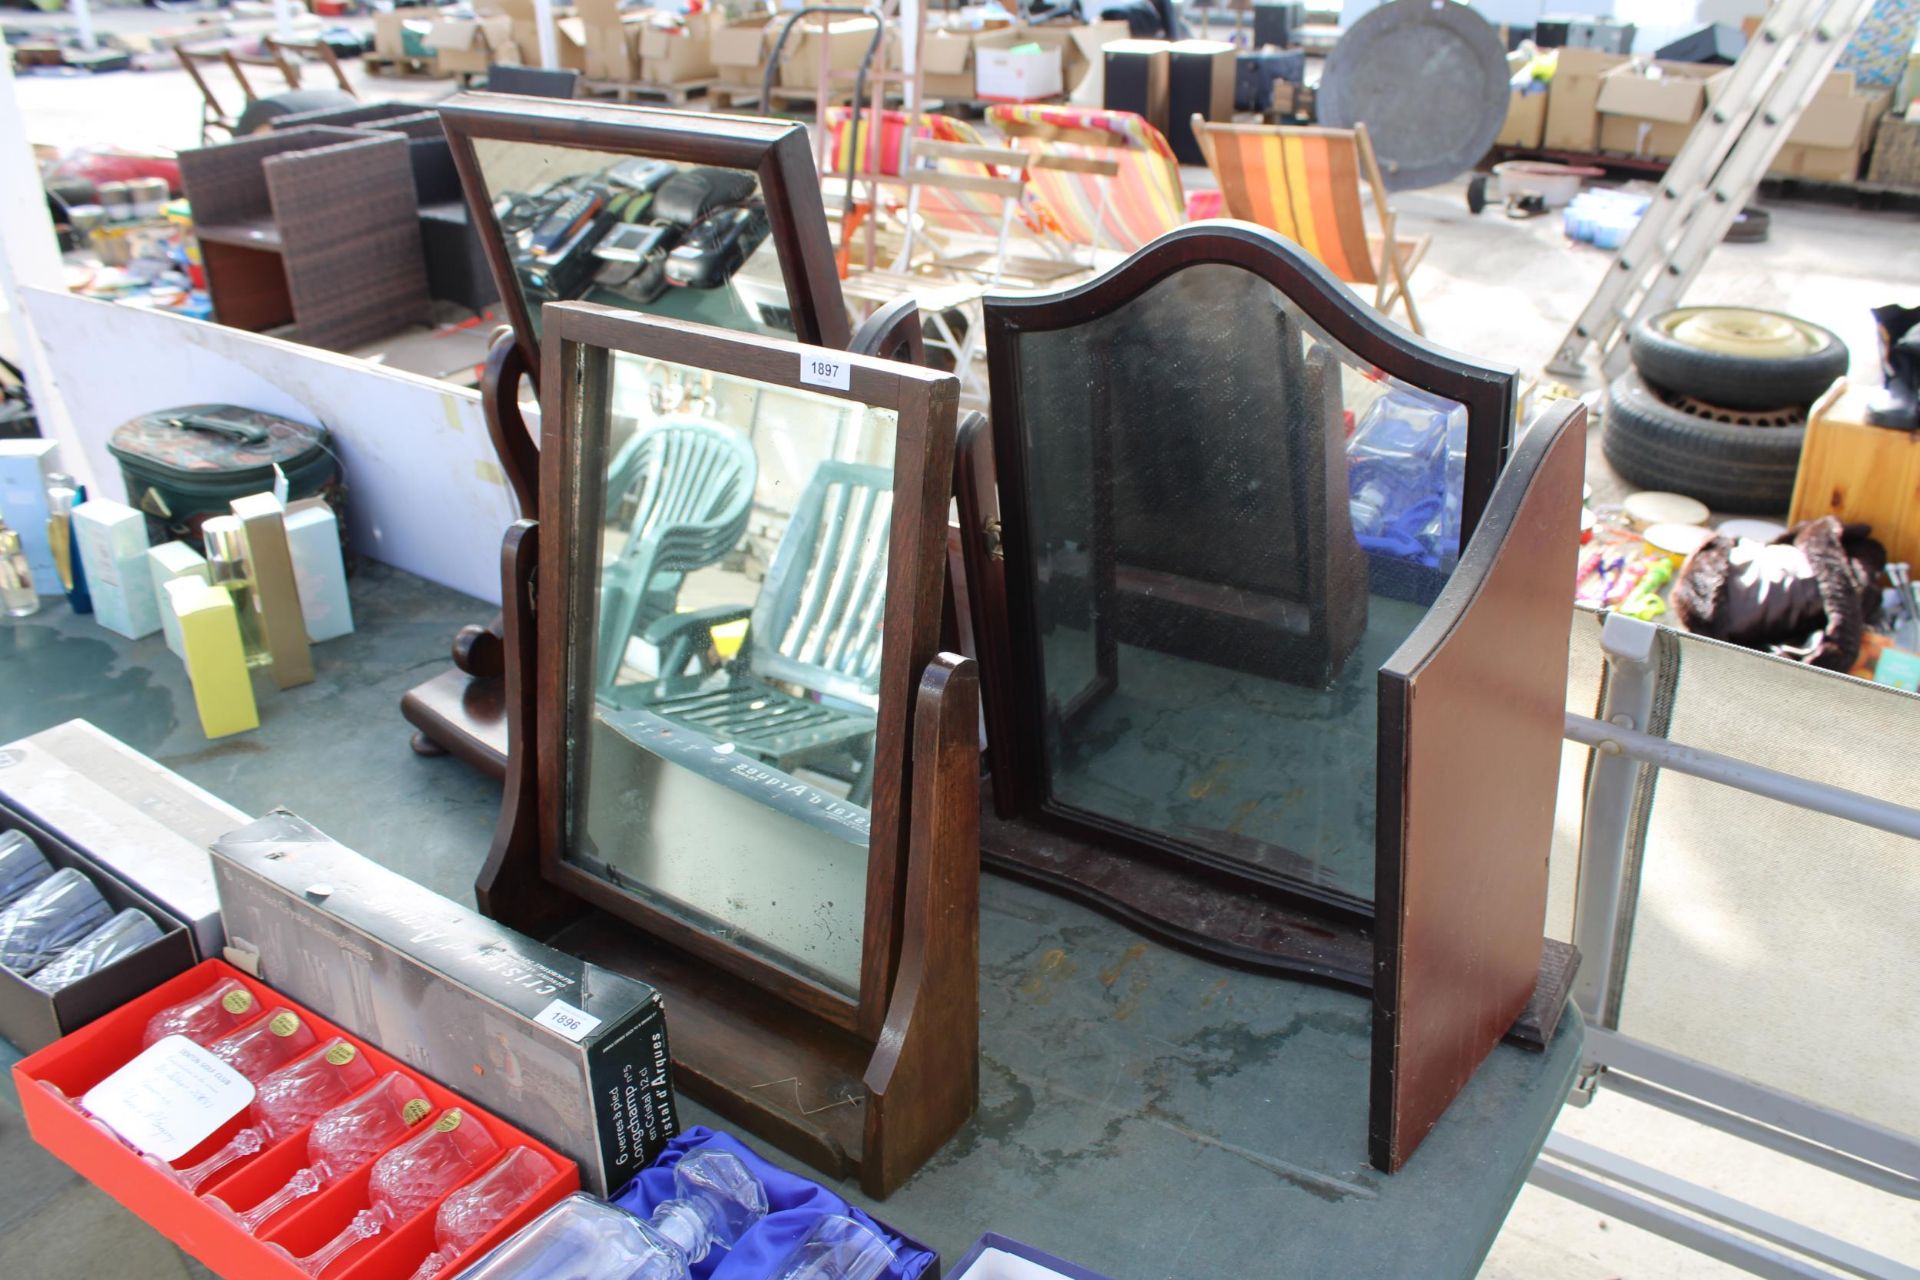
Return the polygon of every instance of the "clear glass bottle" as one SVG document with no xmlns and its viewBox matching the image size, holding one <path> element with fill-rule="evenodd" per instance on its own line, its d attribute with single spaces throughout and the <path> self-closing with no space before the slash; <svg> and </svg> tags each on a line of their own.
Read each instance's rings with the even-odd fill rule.
<svg viewBox="0 0 1920 1280">
<path fill-rule="evenodd" d="M 244 526 L 237 516 L 215 516 L 204 521 L 202 528 L 210 584 L 229 592 L 232 597 L 246 661 L 249 668 L 271 664 L 271 654 L 266 645 L 254 599 L 253 583 L 247 558 Z"/>
<path fill-rule="evenodd" d="M 18 532 L 5 523 L 4 517 L 0 517 L 0 608 L 8 617 L 28 617 L 38 611 L 40 603 L 32 573 Z"/>
</svg>

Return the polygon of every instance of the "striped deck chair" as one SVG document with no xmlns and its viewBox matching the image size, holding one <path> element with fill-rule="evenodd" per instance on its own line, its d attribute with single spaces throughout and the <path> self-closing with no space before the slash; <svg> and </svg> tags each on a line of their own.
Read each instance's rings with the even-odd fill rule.
<svg viewBox="0 0 1920 1280">
<path fill-rule="evenodd" d="M 1416 335 L 1424 332 L 1407 280 L 1431 243 L 1431 237 L 1397 237 L 1394 213 L 1364 124 L 1348 129 L 1209 123 L 1196 116 L 1192 125 L 1222 191 L 1227 215 L 1266 226 L 1297 242 L 1344 282 L 1375 287 L 1374 306 L 1384 314 L 1401 301 Z M 1380 233 L 1369 233 L 1361 195 L 1361 182 L 1369 187 Z"/>
<path fill-rule="evenodd" d="M 849 107 L 830 110 L 826 173 L 845 174 L 851 148 L 856 149 L 859 179 L 873 185 L 876 221 L 890 221 L 900 236 L 892 269 L 899 272 L 926 266 L 942 274 L 976 276 L 996 284 L 1005 273 L 1027 278 L 1055 278 L 1064 273 L 1057 263 L 1014 261 L 1008 257 L 1010 235 L 1016 226 L 1043 235 L 1041 221 L 1026 207 L 1025 186 L 1028 157 L 1024 151 L 989 145 L 967 122 L 925 112 L 908 148 L 908 112 L 883 111 L 876 148 L 870 110 L 860 111 L 857 123 Z M 946 239 L 953 234 L 993 240 L 992 251 L 958 252 Z M 931 263 L 913 264 L 916 242 L 923 237 L 934 253 Z M 905 200 L 887 199 L 879 191 L 894 185 L 905 192 Z"/>
<path fill-rule="evenodd" d="M 1194 216 L 1182 191 L 1177 161 L 1165 137 L 1142 117 L 1130 112 L 1041 104 L 996 104 L 989 108 L 988 119 L 1011 143 L 1033 152 L 1037 160 L 1029 169 L 1029 189 L 1035 206 L 1051 228 L 1073 244 L 1090 248 L 1111 247 L 1128 254 Z M 1074 165 L 1073 160 L 1097 162 L 1093 165 Z"/>
</svg>

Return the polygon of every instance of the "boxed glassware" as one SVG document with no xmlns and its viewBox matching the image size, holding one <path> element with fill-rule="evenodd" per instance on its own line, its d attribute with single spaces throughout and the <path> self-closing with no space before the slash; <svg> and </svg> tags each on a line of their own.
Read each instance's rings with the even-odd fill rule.
<svg viewBox="0 0 1920 1280">
<path fill-rule="evenodd" d="M 78 718 L 0 747 L 0 805 L 35 823 L 153 901 L 191 930 L 193 948 L 186 962 L 218 956 L 225 937 L 207 848 L 217 837 L 249 821 L 247 815 L 87 722 Z"/>
<path fill-rule="evenodd" d="M 952 1280 L 1106 1280 L 1101 1275 L 1075 1264 L 1065 1261 L 1018 1241 L 993 1233 L 988 1233 L 981 1236 L 963 1257 L 953 1273 Z"/>
<path fill-rule="evenodd" d="M 579 1186 L 574 1164 L 529 1135 L 254 979 L 219 961 L 208 960 L 14 1066 L 21 1107 L 35 1140 L 227 1280 L 398 1280 L 455 1274 Z M 297 1260 L 326 1264 L 308 1272 Z"/>
<path fill-rule="evenodd" d="M 227 926 L 229 959 L 404 1060 L 445 1079 L 458 1080 L 471 1097 L 537 1134 L 580 1164 L 583 1184 L 603 1196 L 619 1189 L 650 1163 L 677 1130 L 665 1019 L 657 991 L 643 983 L 566 955 L 460 906 L 344 847 L 293 814 L 278 812 L 220 839 L 213 845 L 214 871 Z"/>
</svg>

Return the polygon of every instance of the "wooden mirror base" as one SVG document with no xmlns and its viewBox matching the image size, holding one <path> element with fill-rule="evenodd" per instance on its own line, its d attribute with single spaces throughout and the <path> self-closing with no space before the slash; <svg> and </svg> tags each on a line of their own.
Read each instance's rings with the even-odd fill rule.
<svg viewBox="0 0 1920 1280">
<path fill-rule="evenodd" d="M 499 674 L 473 674 L 461 668 L 456 640 L 455 666 L 409 690 L 401 700 L 402 715 L 416 730 L 411 744 L 415 752 L 425 756 L 452 755 L 497 780 L 505 777 L 508 755 L 508 738 L 505 683 Z"/>
<path fill-rule="evenodd" d="M 1344 924 L 1189 866 L 1129 856 L 1087 840 L 996 815 L 989 796 L 981 808 L 982 862 L 995 871 L 1074 898 L 1168 944 L 1237 967 L 1327 982 L 1363 994 L 1372 992 L 1374 942 L 1369 924 Z M 1528 1008 L 1507 1033 L 1506 1041 L 1531 1051 L 1543 1050 L 1555 1032 L 1578 966 L 1578 949 L 1548 937 L 1543 943 L 1538 982 Z"/>
</svg>

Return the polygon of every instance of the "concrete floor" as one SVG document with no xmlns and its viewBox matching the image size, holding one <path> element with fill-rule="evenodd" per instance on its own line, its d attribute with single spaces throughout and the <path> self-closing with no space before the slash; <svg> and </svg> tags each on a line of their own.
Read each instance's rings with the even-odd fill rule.
<svg viewBox="0 0 1920 1280">
<path fill-rule="evenodd" d="M 490 788 L 456 765 L 412 762 L 392 708 L 400 690 L 442 661 L 451 629 L 485 613 L 478 605 L 428 593 L 425 606 L 387 632 L 383 677 L 364 693 L 369 710 L 347 754 L 385 763 L 382 804 L 357 803 L 318 777 L 286 777 L 260 748 L 275 726 L 229 744 L 178 746 L 163 759 L 243 807 L 290 802 L 346 841 L 373 851 L 416 851 L 404 869 L 445 892 L 464 897 L 473 875 L 467 856 L 436 852 L 449 825 L 477 832 L 494 801 Z M 1564 242 L 1553 219 L 1511 223 L 1494 212 L 1469 215 L 1459 183 L 1396 196 L 1405 232 L 1434 234 L 1435 245 L 1413 280 L 1430 335 L 1444 345 L 1536 372 L 1549 356 L 1610 262 L 1610 255 Z M 1920 297 L 1917 215 L 1772 197 L 1773 238 L 1765 244 L 1724 246 L 1715 253 L 1688 300 L 1742 302 L 1790 311 L 1831 327 L 1850 345 L 1855 377 L 1877 377 L 1868 306 Z M 1589 1109 L 1562 1113 L 1558 1128 L 1803 1220 L 1894 1257 L 1920 1258 L 1920 1219 L 1910 1205 L 1752 1149 L 1613 1095 Z M 7 1098 L 0 1098 L 0 1276 L 200 1275 L 139 1223 L 29 1144 Z M 1489 1277 L 1721 1277 L 1737 1272 L 1533 1188 L 1522 1192 L 1480 1274 Z M 197 99 L 182 73 L 165 71 L 100 78 L 23 78 L 18 91 L 35 140 L 66 146 L 104 143 L 181 148 L 195 143 Z M 118 665 L 108 636 L 63 641 L 99 678 L 90 695 L 57 691 L 55 706 L 12 707 L 15 665 L 0 656 L 0 741 L 71 714 L 86 714 L 148 749 L 198 738 L 177 725 L 156 674 Z M 450 81 L 378 80 L 367 87 L 366 97 L 435 98 L 449 91 Z M 1114 1265 L 1114 1276 L 1204 1273 L 1193 1258 L 1134 1258 L 1136 1265 Z M 1061 981 L 1079 1003 L 1101 998 L 1103 961 Z M 183 21 L 140 8 L 103 16 L 102 25 L 167 26 Z M 1624 492 L 1599 458 L 1596 435 L 1589 475 L 1601 499 Z M 1025 891 L 989 878 L 989 905 L 1016 909 Z M 344 678 L 313 703 L 357 706 L 358 688 Z M 1013 1103 L 988 1067 L 989 1112 Z M 1055 979 L 1037 968 L 1001 975 L 1015 982 Z M 8 10 L 5 23 L 38 24 L 45 18 Z M 1003 1150 L 997 1163 L 1010 1170 L 1026 1162 Z M 355 608 L 379 610 L 360 584 Z M 288 716 L 277 731 L 298 736 L 298 723 Z M 1150 968 L 1181 963 L 1156 951 Z M 1189 185 L 1207 185 L 1205 172 L 1188 170 Z M 1278 1274 L 1270 1264 L 1244 1274 Z"/>
</svg>

